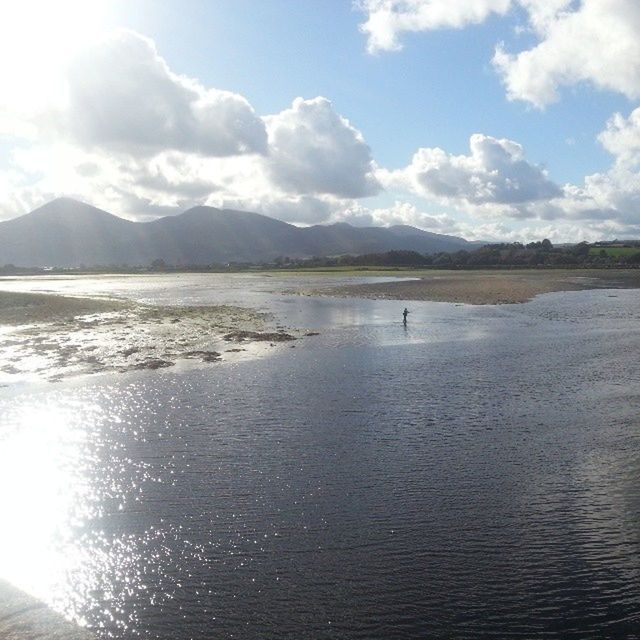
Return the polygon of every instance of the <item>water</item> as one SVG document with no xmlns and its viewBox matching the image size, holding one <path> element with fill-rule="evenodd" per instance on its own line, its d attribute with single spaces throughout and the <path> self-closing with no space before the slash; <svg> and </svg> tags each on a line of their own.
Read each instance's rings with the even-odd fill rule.
<svg viewBox="0 0 640 640">
<path fill-rule="evenodd" d="M 253 302 L 274 310 L 284 321 L 320 329 L 321 334 L 257 360 L 177 372 L 166 371 L 72 380 L 54 385 L 0 390 L 0 504 L 4 519 L 0 535 L 0 573 L 108 638 L 585 638 L 640 638 L 640 393 L 640 295 L 637 291 L 552 293 L 526 305 L 478 308 L 434 303 L 408 303 L 412 312 L 406 332 L 400 320 L 404 302 L 318 299 L 283 295 L 258 281 Z M 178 295 L 180 300 L 210 302 L 216 295 L 197 278 L 154 295 L 146 281 L 128 281 L 126 295 L 137 298 Z"/>
</svg>

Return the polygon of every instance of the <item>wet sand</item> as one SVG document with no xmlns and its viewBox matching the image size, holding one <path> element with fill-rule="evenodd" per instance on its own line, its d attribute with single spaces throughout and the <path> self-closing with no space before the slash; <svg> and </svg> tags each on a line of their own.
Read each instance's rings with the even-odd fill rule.
<svg viewBox="0 0 640 640">
<path fill-rule="evenodd" d="M 300 338 L 300 332 L 273 325 L 273 318 L 268 315 L 235 306 L 151 306 L 113 299 L 83 298 L 58 295 L 4 292 L 0 291 L 0 385 L 23 380 L 59 380 L 65 377 L 110 371 L 122 372 L 146 369 L 163 369 L 181 362 L 211 363 L 254 355 L 271 345 Z"/>
<path fill-rule="evenodd" d="M 447 271 L 434 271 L 426 274 L 421 273 L 419 279 L 377 284 L 348 285 L 318 289 L 308 293 L 344 297 L 452 302 L 478 305 L 524 303 L 541 294 L 559 291 L 575 291 L 602 288 L 640 288 L 640 270 L 582 270 L 571 270 Z M 411 271 L 405 275 L 411 278 Z"/>
<path fill-rule="evenodd" d="M 81 298 L 35 293 L 20 293 L 0 291 L 0 325 L 20 325 L 68 319 L 87 314 L 122 311 L 132 306 L 125 302 L 111 299 Z"/>
</svg>

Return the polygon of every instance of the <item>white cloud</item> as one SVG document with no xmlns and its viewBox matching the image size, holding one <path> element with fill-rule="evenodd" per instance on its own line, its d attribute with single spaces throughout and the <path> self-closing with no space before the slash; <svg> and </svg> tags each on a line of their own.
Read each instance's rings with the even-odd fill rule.
<svg viewBox="0 0 640 640">
<path fill-rule="evenodd" d="M 477 239 L 518 239 L 544 236 L 556 241 L 570 241 L 631 236 L 640 233 L 640 109 L 625 118 L 618 114 L 610 120 L 600 138 L 604 146 L 616 156 L 616 161 L 608 171 L 586 176 L 582 186 L 567 184 L 561 187 L 552 182 L 543 169 L 528 162 L 520 145 L 512 141 L 476 134 L 470 138 L 470 154 L 456 156 L 438 148 L 419 149 L 408 166 L 396 171 L 378 170 L 379 179 L 391 193 L 412 193 L 456 211 L 454 215 L 444 214 L 437 226 L 439 216 L 432 216 L 432 221 L 412 205 L 397 203 L 394 207 L 369 214 L 379 225 L 392 220 L 443 233 L 451 233 Z"/>
<path fill-rule="evenodd" d="M 585 179 L 584 195 L 595 204 L 594 210 L 603 212 L 603 218 L 615 220 L 622 223 L 633 224 L 640 222 L 640 176 L 637 172 L 621 166 L 615 166 L 605 173 L 589 175 Z"/>
<path fill-rule="evenodd" d="M 621 227 L 611 224 L 599 224 L 587 227 L 583 225 L 568 223 L 558 223 L 542 225 L 532 224 L 515 229 L 499 221 L 479 225 L 463 223 L 459 225 L 459 234 L 469 240 L 474 240 L 492 242 L 521 242 L 526 243 L 547 238 L 553 243 L 591 241 L 601 240 L 607 238 L 612 239 L 620 236 Z"/>
<path fill-rule="evenodd" d="M 136 157 L 149 157 L 162 151 L 175 150 L 214 157 L 266 152 L 267 136 L 264 123 L 244 97 L 227 91 L 204 87 L 195 80 L 175 74 L 156 50 L 153 41 L 132 31 L 116 30 L 74 50 L 64 62 L 59 60 L 44 80 L 42 74 L 29 72 L 25 77 L 9 77 L 0 88 L 0 132 L 39 143 L 44 141 L 74 143 L 88 150 L 102 149 Z M 43 58 L 43 69 L 50 70 Z"/>
<path fill-rule="evenodd" d="M 583 186 L 567 184 L 563 186 L 561 194 L 556 197 L 530 202 L 505 205 L 494 205 L 489 203 L 469 209 L 476 219 L 497 220 L 510 219 L 520 221 L 551 221 L 561 226 L 571 224 L 577 227 L 582 224 L 583 230 L 603 229 L 616 229 L 619 233 L 626 228 L 628 234 L 634 233 L 640 222 L 640 175 L 636 172 L 620 166 L 614 166 L 607 172 L 595 174 L 585 177 Z M 570 236 L 564 240 L 574 240 Z"/>
<path fill-rule="evenodd" d="M 421 148 L 414 154 L 411 164 L 404 169 L 388 174 L 382 174 L 382 179 L 390 185 L 397 184 L 406 186 L 414 193 L 450 204 L 490 205 L 512 205 L 548 199 L 561 195 L 561 189 L 549 179 L 545 170 L 525 160 L 523 148 L 515 142 L 504 139 L 498 139 L 480 134 L 473 134 L 470 139 L 470 155 L 454 156 L 439 148 Z"/>
<path fill-rule="evenodd" d="M 57 194 L 43 192 L 39 187 L 29 184 L 24 173 L 16 170 L 0 171 L 0 221 L 12 218 L 19 214 L 28 212 L 54 198 Z"/>
<path fill-rule="evenodd" d="M 298 194 L 329 194 L 346 198 L 355 198 L 373 195 L 381 189 L 375 177 L 371 152 L 360 132 L 345 119 L 334 111 L 329 100 L 321 96 L 311 100 L 295 99 L 291 108 L 265 118 L 269 135 L 269 154 L 266 160 L 270 177 L 274 184 L 288 192 Z"/>
<path fill-rule="evenodd" d="M 621 93 L 631 98 L 640 98 L 640 3 L 636 0 L 583 0 L 579 4 L 568 0 L 519 0 L 529 14 L 532 27 L 540 42 L 536 46 L 516 54 L 508 53 L 503 44 L 497 47 L 493 61 L 505 84 L 509 98 L 527 101 L 540 108 L 557 100 L 560 87 L 587 82 L 598 88 Z"/>
<path fill-rule="evenodd" d="M 636 0 L 363 0 L 356 5 L 365 13 L 366 19 L 359 29 L 368 36 L 367 47 L 370 53 L 401 50 L 400 36 L 406 32 L 423 32 L 446 28 L 459 28 L 484 22 L 492 15 L 504 15 L 513 7 L 518 6 L 526 12 L 529 29 L 537 40 L 536 45 L 519 52 L 509 52 L 504 44 L 498 44 L 492 63 L 503 80 L 509 99 L 526 101 L 540 109 L 557 100 L 562 87 L 588 83 L 599 89 L 620 93 L 632 99 L 640 98 L 640 3 Z"/>
<path fill-rule="evenodd" d="M 62 125 L 73 134 L 80 143 L 89 146 L 106 146 L 135 155 L 148 155 L 170 149 L 197 153 L 209 156 L 223 156 L 266 151 L 266 132 L 262 121 L 243 97 L 226 91 L 203 87 L 195 81 L 175 74 L 158 54 L 152 41 L 131 31 L 119 30 L 84 51 L 74 59 L 68 74 L 69 99 L 68 110 L 61 118 Z"/>
<path fill-rule="evenodd" d="M 367 48 L 370 53 L 381 51 L 395 51 L 402 48 L 399 37 L 403 32 L 413 32 L 426 31 L 444 28 L 461 28 L 471 24 L 480 24 L 492 14 L 504 14 L 510 8 L 511 0 L 363 0 L 357 4 L 367 15 L 366 21 L 360 26 L 360 30 L 368 36 Z"/>
<path fill-rule="evenodd" d="M 598 139 L 606 150 L 613 155 L 618 163 L 629 165 L 635 165 L 640 163 L 640 108 L 636 108 L 626 119 L 622 114 L 618 113 L 614 114 L 607 122 L 605 130 L 599 134 Z"/>
<path fill-rule="evenodd" d="M 354 202 L 335 212 L 332 218 L 332 222 L 346 222 L 356 226 L 381 226 L 386 227 L 394 225 L 408 225 L 432 232 L 449 234 L 455 233 L 458 228 L 458 224 L 456 220 L 447 214 L 443 213 L 432 214 L 423 212 L 414 204 L 398 200 L 388 207 L 368 207 L 358 202 Z"/>
</svg>

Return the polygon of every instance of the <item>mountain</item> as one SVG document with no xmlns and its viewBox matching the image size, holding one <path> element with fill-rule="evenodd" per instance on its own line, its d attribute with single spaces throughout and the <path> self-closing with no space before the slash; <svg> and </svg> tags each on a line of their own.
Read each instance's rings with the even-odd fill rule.
<svg viewBox="0 0 640 640">
<path fill-rule="evenodd" d="M 23 216 L 0 223 L 0 265 L 11 264 L 18 266 L 57 266 L 102 265 L 126 263 L 135 258 L 136 262 L 146 260 L 148 256 L 141 256 L 141 240 L 140 225 L 123 219 L 92 206 L 67 198 L 59 198 Z"/>
<path fill-rule="evenodd" d="M 156 250 L 157 254 L 169 264 L 186 265 L 237 262 L 253 262 L 272 259 L 283 254 L 285 248 L 295 251 L 299 229 L 292 225 L 255 213 L 217 209 L 212 207 L 200 206 L 191 209 L 179 215 L 164 217 L 142 225 Z"/>
<path fill-rule="evenodd" d="M 89 205 L 69 198 L 59 198 L 25 215 L 0 223 L 0 265 L 10 264 L 27 267 L 61 267 L 131 265 L 147 265 L 156 258 L 173 265 L 204 265 L 234 262 L 260 262 L 272 260 L 279 256 L 302 257 L 373 253 L 404 249 L 427 253 L 474 248 L 475 244 L 457 237 L 431 233 L 406 225 L 361 228 L 342 223 L 301 228 L 257 213 L 219 209 L 205 206 L 195 207 L 181 214 L 143 223 L 131 222 Z"/>
</svg>

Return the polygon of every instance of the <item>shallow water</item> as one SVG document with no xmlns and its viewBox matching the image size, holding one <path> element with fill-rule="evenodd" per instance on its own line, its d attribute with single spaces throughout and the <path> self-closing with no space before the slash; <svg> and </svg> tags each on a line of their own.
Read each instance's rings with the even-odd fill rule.
<svg viewBox="0 0 640 640">
<path fill-rule="evenodd" d="M 251 295 L 241 290 L 248 284 L 209 286 L 198 277 L 156 287 L 142 281 L 105 285 L 105 290 L 147 301 L 214 302 L 253 303 L 289 324 L 319 329 L 321 334 L 257 360 L 188 370 L 106 376 L 0 391 L 0 504 L 0 574 L 99 631 L 100 637 L 199 638 L 640 638 L 640 393 L 640 291 L 595 291 L 549 294 L 522 306 L 480 307 L 412 302 L 409 327 L 399 321 L 404 302 L 312 298 L 283 295 L 281 283 L 257 281 Z M 78 292 L 96 293 L 86 280 L 75 285 Z"/>
</svg>

